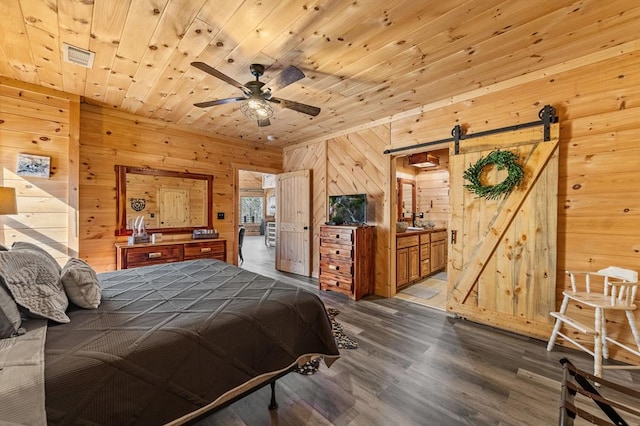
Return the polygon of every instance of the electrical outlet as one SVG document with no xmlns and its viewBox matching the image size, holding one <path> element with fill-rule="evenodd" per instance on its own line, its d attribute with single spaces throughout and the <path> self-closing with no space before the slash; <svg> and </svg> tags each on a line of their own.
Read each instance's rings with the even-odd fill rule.
<svg viewBox="0 0 640 426">
<path fill-rule="evenodd" d="M 219 212 L 217 213 L 217 217 L 219 220 L 223 220 L 225 217 L 225 213 L 223 212 Z"/>
</svg>

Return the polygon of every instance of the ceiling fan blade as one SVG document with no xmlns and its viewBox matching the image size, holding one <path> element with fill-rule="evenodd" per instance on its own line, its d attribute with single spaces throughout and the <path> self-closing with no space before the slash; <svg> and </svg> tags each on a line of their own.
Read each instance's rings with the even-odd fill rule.
<svg viewBox="0 0 640 426">
<path fill-rule="evenodd" d="M 281 104 L 283 107 L 313 116 L 317 116 L 320 113 L 321 109 L 317 107 L 305 104 L 300 103 L 293 101 L 280 98 L 276 98 L 272 97 L 268 101 Z"/>
<path fill-rule="evenodd" d="M 233 79 L 210 66 L 202 62 L 192 62 L 191 65 L 219 79 L 240 89 L 246 93 L 247 91 L 246 87 L 242 84 Z"/>
<path fill-rule="evenodd" d="M 219 105 L 236 102 L 245 100 L 247 98 L 240 97 L 236 97 L 234 98 L 227 98 L 215 100 L 207 101 L 196 103 L 194 103 L 194 106 L 202 108 L 206 108 L 212 106 Z"/>
<path fill-rule="evenodd" d="M 267 118 L 259 120 L 258 121 L 258 127 L 265 127 L 270 125 L 271 124 L 269 119 Z"/>
<path fill-rule="evenodd" d="M 272 91 L 276 91 L 285 87 L 305 77 L 305 74 L 301 70 L 294 66 L 291 65 L 282 70 L 280 74 L 269 83 L 269 87 Z"/>
</svg>

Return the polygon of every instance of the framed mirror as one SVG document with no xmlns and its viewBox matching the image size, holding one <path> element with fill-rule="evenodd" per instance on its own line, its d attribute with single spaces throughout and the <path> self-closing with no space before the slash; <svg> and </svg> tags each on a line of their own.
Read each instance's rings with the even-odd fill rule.
<svg viewBox="0 0 640 426">
<path fill-rule="evenodd" d="M 116 165 L 116 209 L 117 219 L 116 236 L 132 235 L 133 223 L 137 217 L 143 216 L 147 233 L 190 233 L 196 229 L 213 229 L 212 209 L 213 201 L 213 176 L 209 175 L 169 171 Z"/>
<path fill-rule="evenodd" d="M 402 178 L 397 178 L 398 205 L 397 220 L 400 221 L 405 221 L 411 223 L 413 222 L 413 215 L 416 211 L 416 194 L 415 181 Z"/>
</svg>

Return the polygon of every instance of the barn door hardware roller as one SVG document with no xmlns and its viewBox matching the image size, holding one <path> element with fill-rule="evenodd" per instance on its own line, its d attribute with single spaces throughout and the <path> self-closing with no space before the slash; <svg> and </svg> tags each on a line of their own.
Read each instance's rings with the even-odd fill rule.
<svg viewBox="0 0 640 426">
<path fill-rule="evenodd" d="M 544 126 L 544 141 L 550 141 L 550 124 L 559 122 L 558 121 L 556 110 L 552 105 L 546 105 L 538 112 L 539 121 L 530 122 L 521 124 L 494 129 L 468 135 L 464 135 L 464 129 L 459 125 L 457 125 L 453 128 L 451 133 L 453 137 L 455 155 L 459 154 L 459 144 L 460 140 L 463 140 L 486 136 L 499 133 L 515 131 L 521 129 L 538 126 L 540 125 Z"/>
<path fill-rule="evenodd" d="M 552 105 L 546 105 L 538 112 L 539 121 L 535 121 L 526 123 L 489 130 L 469 135 L 465 134 L 463 127 L 459 125 L 454 126 L 451 132 L 452 137 L 445 139 L 430 142 L 426 142 L 410 146 L 384 150 L 384 154 L 389 154 L 406 150 L 421 148 L 448 142 L 454 142 L 454 153 L 459 155 L 459 147 L 460 141 L 489 135 L 499 133 L 513 131 L 526 128 L 544 125 L 544 141 L 550 141 L 550 125 L 558 122 L 557 110 Z"/>
</svg>

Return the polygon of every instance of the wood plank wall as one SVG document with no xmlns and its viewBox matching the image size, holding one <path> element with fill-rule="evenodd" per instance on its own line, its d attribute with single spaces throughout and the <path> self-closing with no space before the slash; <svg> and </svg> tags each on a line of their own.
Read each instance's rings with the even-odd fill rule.
<svg viewBox="0 0 640 426">
<path fill-rule="evenodd" d="M 382 152 L 389 143 L 389 126 L 382 125 L 314 144 L 307 144 L 295 149 L 285 150 L 284 159 L 284 171 L 292 171 L 308 169 L 313 170 L 313 215 L 314 219 L 313 258 L 313 277 L 318 275 L 318 236 L 319 228 L 327 219 L 327 196 L 332 195 L 366 193 L 368 197 L 368 224 L 375 226 L 375 282 L 376 294 L 388 294 L 388 282 L 389 266 L 387 262 L 389 246 L 389 226 L 385 217 L 385 209 L 389 200 L 387 196 L 388 168 L 385 164 L 388 160 Z"/>
<path fill-rule="evenodd" d="M 8 247 L 15 241 L 25 241 L 37 244 L 55 257 L 62 266 L 71 257 L 77 255 L 78 238 L 76 230 L 77 186 L 77 176 L 70 176 L 77 167 L 77 114 L 79 97 L 21 82 L 0 78 L 0 186 L 15 187 L 17 193 L 18 215 L 0 216 L 0 243 Z M 51 172 L 49 178 L 20 176 L 16 175 L 17 157 L 21 153 L 51 157 Z"/>
<path fill-rule="evenodd" d="M 213 200 L 214 225 L 221 237 L 227 239 L 227 260 L 232 263 L 236 260 L 234 247 L 237 239 L 234 224 L 237 207 L 234 202 L 234 165 L 247 164 L 259 167 L 279 169 L 282 163 L 282 153 L 280 149 L 239 141 L 225 141 L 180 127 L 95 106 L 83 104 L 81 108 L 80 131 L 81 142 L 80 153 L 81 164 L 80 171 L 80 253 L 97 271 L 115 270 L 115 256 L 114 243 L 125 238 L 115 236 L 116 211 L 114 165 L 125 165 L 214 175 Z M 225 220 L 217 220 L 217 212 L 225 212 Z M 185 237 L 166 234 L 167 239 Z"/>
<path fill-rule="evenodd" d="M 561 118 L 558 237 L 558 297 L 568 284 L 562 277 L 564 269 L 597 269 L 612 265 L 640 269 L 640 163 L 640 53 L 635 51 L 592 63 L 586 60 L 558 72 L 539 73 L 539 78 L 533 80 L 530 75 L 423 107 L 421 114 L 393 117 L 390 124 L 368 129 L 360 128 L 344 135 L 287 149 L 282 163 L 282 154 L 258 146 L 229 144 L 211 137 L 83 104 L 80 110 L 80 256 L 86 258 L 100 270 L 114 269 L 113 243 L 115 210 L 113 168 L 115 164 L 145 165 L 172 170 L 215 171 L 214 211 L 226 211 L 228 219 L 235 211 L 232 194 L 233 162 L 277 169 L 283 164 L 287 171 L 303 168 L 313 169 L 314 178 L 314 255 L 317 259 L 317 229 L 326 219 L 326 197 L 330 190 L 346 187 L 364 191 L 369 185 L 378 186 L 381 205 L 393 207 L 388 183 L 393 178 L 379 176 L 380 170 L 396 170 L 383 163 L 382 145 L 400 147 L 448 137 L 454 124 L 461 124 L 471 133 L 535 120 L 543 104 L 554 104 Z M 74 130 L 64 128 L 73 115 L 73 97 L 42 88 L 0 80 L 3 122 L 0 126 L 1 139 L 2 184 L 19 186 L 21 216 L 17 219 L 4 217 L 4 242 L 17 236 L 51 244 L 60 260 L 67 255 L 65 231 L 49 229 L 50 219 L 70 212 L 62 206 L 74 190 L 69 186 L 70 148 L 65 141 Z M 51 154 L 55 173 L 48 181 L 15 177 L 15 158 L 18 152 Z M 376 293 L 385 294 L 385 284 L 380 271 L 392 267 L 385 219 L 376 229 Z M 630 336 L 617 317 L 611 317 L 610 330 L 621 335 L 620 339 L 629 343 Z M 218 223 L 224 238 L 235 239 L 231 220 Z M 366 155 L 344 156 L 354 147 L 369 149 Z M 362 183 L 359 179 L 370 163 L 376 169 Z M 612 357 L 628 360 L 625 354 L 613 348 Z M 376 205 L 376 217 L 383 217 L 380 211 L 388 208 Z M 23 231 L 7 231 L 7 223 L 17 229 L 22 226 Z M 35 216 L 44 207 L 51 214 Z M 22 89 L 19 96 L 14 90 L 16 86 Z"/>
<path fill-rule="evenodd" d="M 409 165 L 408 160 L 408 156 L 396 157 L 396 177 L 408 179 L 412 180 L 416 182 L 416 212 L 420 212 L 424 213 L 424 219 L 432 221 L 439 227 L 447 227 L 450 209 L 449 202 L 449 192 L 448 149 L 441 149 L 430 152 L 438 156 L 440 162 L 438 166 L 434 168 L 419 168 Z"/>
<path fill-rule="evenodd" d="M 459 124 L 467 128 L 467 133 L 475 133 L 505 126 L 537 120 L 539 110 L 547 103 L 557 108 L 560 118 L 560 157 L 558 191 L 558 263 L 557 304 L 561 302 L 561 293 L 569 284 L 564 275 L 566 269 L 595 270 L 613 265 L 640 270 L 640 168 L 640 53 L 634 52 L 519 84 L 512 82 L 513 87 L 465 100 L 431 110 L 419 115 L 391 122 L 392 145 L 397 147 L 446 138 L 454 125 Z M 622 317 L 612 315 L 608 320 L 609 330 L 631 345 L 631 336 L 627 326 L 621 326 Z M 613 348 L 611 356 L 639 364 L 637 357 L 629 357 L 626 352 Z M 574 313 L 589 325 L 592 321 L 589 309 L 574 309 Z"/>
<path fill-rule="evenodd" d="M 538 79 L 525 76 L 495 86 L 423 107 L 421 113 L 391 119 L 389 147 L 409 147 L 414 144 L 448 138 L 455 124 L 463 125 L 468 134 L 537 120 L 539 110 L 546 104 L 552 104 L 558 111 L 561 127 L 559 179 L 558 186 L 558 263 L 557 304 L 561 303 L 561 293 L 569 284 L 564 275 L 565 269 L 582 269 L 595 270 L 613 265 L 640 270 L 640 193 L 640 52 L 622 53 L 618 56 L 592 63 L 585 60 L 571 69 L 558 72 L 541 73 Z M 360 128 L 350 133 L 313 145 L 309 143 L 285 150 L 285 169 L 313 168 L 315 173 L 327 170 L 327 184 L 314 182 L 315 230 L 326 218 L 326 191 L 356 188 L 364 190 L 369 185 L 357 186 L 365 165 L 350 158 L 361 158 L 359 149 L 370 149 L 378 138 L 368 139 L 369 132 Z M 384 283 L 379 282 L 379 268 L 395 266 L 389 252 L 382 256 L 387 244 L 378 228 L 376 248 L 376 293 L 384 295 Z M 632 338 L 621 316 L 612 316 L 608 319 L 610 332 L 631 346 Z M 446 178 L 443 174 L 433 186 L 440 192 L 434 200 L 434 209 L 446 210 L 443 186 Z M 611 348 L 611 357 L 640 365 L 640 360 L 617 348 Z M 364 161 L 374 167 L 380 167 L 382 148 L 365 156 Z M 303 161 L 312 149 L 320 153 L 327 148 L 326 164 L 317 163 L 322 156 Z M 586 323 L 593 322 L 588 309 L 574 309 L 574 313 Z M 382 190 L 384 186 L 380 176 L 373 173 L 372 177 Z M 381 193 L 379 199 L 387 198 L 389 193 Z M 322 203 L 322 209 L 317 210 L 317 203 Z M 509 324 L 502 324 L 502 328 L 509 329 Z M 317 257 L 317 244 L 313 253 Z"/>
<path fill-rule="evenodd" d="M 433 152 L 439 157 L 440 162 L 438 168 L 428 168 L 420 169 L 416 176 L 417 204 L 417 211 L 426 213 L 424 219 L 435 222 L 437 227 L 447 227 L 450 213 L 449 182 L 449 163 L 448 159 L 449 155 L 448 150 L 441 150 Z"/>
</svg>

